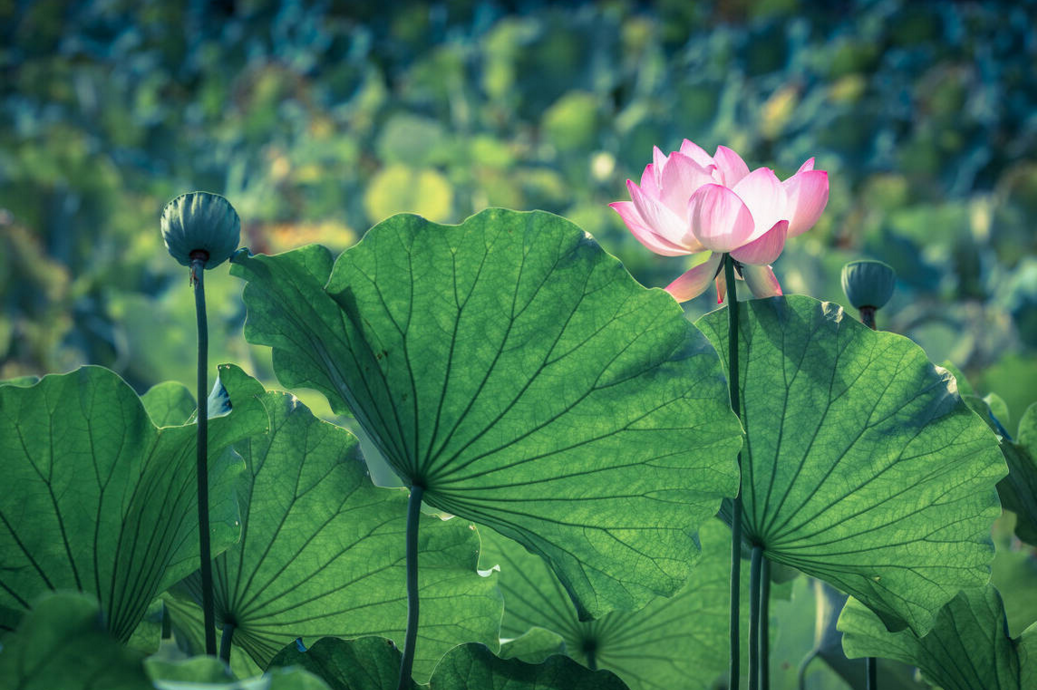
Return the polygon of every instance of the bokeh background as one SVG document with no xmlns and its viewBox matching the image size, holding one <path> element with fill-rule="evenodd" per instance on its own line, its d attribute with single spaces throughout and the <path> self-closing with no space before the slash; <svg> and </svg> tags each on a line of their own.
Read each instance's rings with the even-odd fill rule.
<svg viewBox="0 0 1037 690">
<path fill-rule="evenodd" d="M 625 179 L 638 180 L 655 144 L 670 152 L 687 136 L 711 151 L 720 143 L 735 148 L 754 167 L 767 164 L 785 178 L 811 155 L 830 173 L 831 201 L 819 225 L 790 243 L 774 267 L 786 290 L 843 303 L 838 274 L 845 261 L 868 257 L 888 261 L 900 275 L 894 301 L 879 314 L 880 327 L 912 337 L 939 363 L 948 359 L 964 370 L 980 394 L 996 392 L 1016 421 L 1037 392 L 1037 2 L 876 0 L 766 0 L 550 3 L 533 1 L 350 2 L 110 0 L 0 2 L 0 378 L 65 371 L 85 362 L 112 367 L 141 392 L 160 380 L 194 381 L 194 319 L 186 270 L 167 257 L 157 221 L 166 200 L 200 188 L 229 196 L 243 219 L 243 245 L 271 254 L 316 241 L 343 251 L 375 223 L 396 212 L 414 211 L 436 221 L 457 222 L 487 206 L 548 210 L 570 218 L 591 233 L 646 286 L 663 286 L 685 269 L 684 259 L 653 256 L 632 238 L 607 203 L 626 198 Z M 243 342 L 240 284 L 223 265 L 207 278 L 213 362 L 236 361 L 274 386 L 268 351 Z M 793 599 L 788 609 L 807 613 L 790 619 L 775 657 L 787 677 L 814 633 L 811 614 Z M 1012 628 L 1037 617 L 1037 594 L 1018 588 Z M 712 291 L 686 305 L 691 318 L 715 307 Z M 1032 554 L 1008 554 L 1019 574 L 1033 571 Z"/>
</svg>

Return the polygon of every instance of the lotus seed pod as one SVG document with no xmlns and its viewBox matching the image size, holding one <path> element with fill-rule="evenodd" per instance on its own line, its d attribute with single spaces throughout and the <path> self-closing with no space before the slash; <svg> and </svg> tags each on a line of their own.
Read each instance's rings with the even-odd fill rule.
<svg viewBox="0 0 1037 690">
<path fill-rule="evenodd" d="M 161 220 L 161 229 L 165 244 L 171 256 L 184 266 L 190 266 L 192 253 L 202 251 L 208 255 L 204 268 L 211 269 L 226 261 L 238 247 L 240 236 L 240 218 L 228 200 L 222 196 L 206 192 L 192 192 L 176 197 L 165 206 Z"/>
<path fill-rule="evenodd" d="M 876 309 L 880 309 L 886 305 L 893 293 L 895 285 L 895 273 L 891 267 L 883 262 L 872 260 L 861 260 L 848 263 L 842 269 L 842 286 L 847 298 L 853 307 L 859 309 L 869 307 Z"/>
</svg>

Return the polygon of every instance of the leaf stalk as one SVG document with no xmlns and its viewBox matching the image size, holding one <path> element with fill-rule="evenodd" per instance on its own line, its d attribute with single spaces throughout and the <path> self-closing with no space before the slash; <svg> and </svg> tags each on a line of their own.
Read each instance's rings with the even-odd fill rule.
<svg viewBox="0 0 1037 690">
<path fill-rule="evenodd" d="M 758 544 L 753 546 L 751 559 L 750 580 L 750 619 L 749 642 L 749 690 L 760 690 L 761 673 L 760 654 L 760 636 L 761 628 L 760 623 L 761 603 L 762 597 L 761 576 L 763 556 L 763 548 Z"/>
<path fill-rule="evenodd" d="M 418 534 L 420 510 L 424 488 L 421 484 L 414 483 L 411 488 L 408 506 L 406 529 L 406 575 L 408 606 L 408 614 L 403 654 L 397 688 L 401 690 L 408 690 L 412 683 L 411 679 L 419 619 L 418 572 Z"/>
<path fill-rule="evenodd" d="M 197 323 L 198 348 L 197 365 L 197 389 L 198 411 L 196 423 L 197 427 L 197 459 L 196 463 L 197 477 L 199 541 L 200 553 L 200 571 L 202 583 L 202 601 L 206 655 L 215 656 L 217 652 L 215 628 L 214 603 L 209 514 L 207 454 L 207 411 L 204 406 L 207 396 L 208 337 L 204 287 L 204 269 L 209 257 L 206 251 L 196 250 L 190 254 L 191 283 L 194 289 Z"/>
<path fill-rule="evenodd" d="M 219 656 L 225 663 L 230 664 L 230 659 L 232 642 L 235 626 L 233 623 L 226 622 L 223 624 L 219 652 Z"/>
</svg>

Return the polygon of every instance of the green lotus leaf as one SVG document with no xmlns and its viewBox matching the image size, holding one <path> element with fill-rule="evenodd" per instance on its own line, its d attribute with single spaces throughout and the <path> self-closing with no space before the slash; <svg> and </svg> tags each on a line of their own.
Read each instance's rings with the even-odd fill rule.
<svg viewBox="0 0 1037 690">
<path fill-rule="evenodd" d="M 207 656 L 199 656 L 177 661 L 169 661 L 156 658 L 145 659 L 145 669 L 156 690 L 329 690 L 328 685 L 317 676 L 301 668 L 276 668 L 260 676 L 238 681 L 226 665 L 218 658 Z"/>
<path fill-rule="evenodd" d="M 483 645 L 471 643 L 453 648 L 436 668 L 428 685 L 411 684 L 413 690 L 627 690 L 627 686 L 610 671 L 590 671 L 564 656 L 554 656 L 539 664 L 531 664 L 515 659 L 503 659 L 495 656 Z M 396 690 L 401 654 L 389 640 L 376 637 L 366 637 L 350 641 L 328 638 L 322 639 L 304 653 L 294 643 L 279 652 L 272 662 L 272 666 L 298 666 L 322 678 L 332 690 Z"/>
<path fill-rule="evenodd" d="M 285 647 L 271 660 L 271 668 L 294 666 L 300 667 L 323 679 L 332 690 L 396 690 L 402 656 L 392 641 L 379 637 L 369 636 L 347 641 L 335 638 L 322 638 L 304 652 L 294 643 Z M 411 688 L 417 690 L 428 686 L 419 686 L 412 681 Z"/>
<path fill-rule="evenodd" d="M 850 658 L 868 656 L 895 659 L 918 667 L 927 681 L 945 690 L 1026 690 L 1037 680 L 1037 625 L 1032 625 L 1015 641 L 1008 636 L 1004 607 L 997 589 L 989 586 L 960 591 L 939 613 L 931 631 L 921 637 L 908 630 L 889 632 L 877 616 L 853 598 L 848 601 L 838 621 L 838 629 L 843 632 L 843 648 Z"/>
<path fill-rule="evenodd" d="M 112 634 L 122 641 L 128 640 L 156 595 L 198 568 L 198 556 L 195 437 L 194 425 L 156 428 L 134 391 L 112 371 L 90 365 L 64 375 L 49 375 L 30 388 L 0 387 L 0 470 L 6 481 L 0 499 L 0 629 L 10 630 L 38 595 L 51 590 L 68 589 L 88 592 L 99 598 Z M 219 553 L 235 542 L 240 533 L 236 488 L 245 464 L 233 455 L 230 446 L 265 429 L 267 420 L 264 408 L 247 395 L 236 401 L 234 413 L 211 421 L 209 428 L 210 515 L 212 552 Z"/>
<path fill-rule="evenodd" d="M 408 499 L 405 491 L 377 488 L 369 481 L 356 438 L 344 429 L 318 419 L 291 394 L 263 391 L 262 386 L 235 366 L 220 366 L 220 380 L 233 400 L 246 394 L 258 395 L 270 418 L 270 431 L 235 446 L 247 465 L 241 492 L 242 538 L 213 561 L 217 626 L 233 624 L 232 650 L 247 653 L 255 667 L 232 656 L 234 669 L 264 670 L 276 653 L 297 638 L 310 642 L 324 636 L 354 637 L 378 635 L 403 641 L 407 615 L 405 568 L 405 527 Z M 419 535 L 419 587 L 422 623 L 416 648 L 415 676 L 426 680 L 436 662 L 453 646 L 470 640 L 497 645 L 502 604 L 494 576 L 482 577 L 478 572 L 479 537 L 469 522 L 424 517 Z M 197 640 L 203 639 L 201 611 L 194 602 L 200 599 L 200 579 L 195 574 L 184 583 L 191 596 L 166 594 L 175 624 Z"/>
<path fill-rule="evenodd" d="M 957 395 L 951 374 L 930 364 L 919 346 L 898 335 L 873 331 L 856 322 L 835 305 L 800 296 L 747 301 L 739 320 L 742 421 L 748 438 L 742 455 L 745 540 L 763 546 L 767 557 L 814 575 L 855 596 L 876 612 L 891 629 L 909 628 L 924 635 L 942 606 L 960 589 L 985 584 L 994 552 L 989 529 L 1001 510 L 994 486 L 1007 472 L 994 435 Z M 721 353 L 727 354 L 727 312 L 718 309 L 697 321 Z"/>
<path fill-rule="evenodd" d="M 688 578 L 696 550 L 692 537 L 698 525 L 716 512 L 721 498 L 736 491 L 740 428 L 727 402 L 726 387 L 714 348 L 684 319 L 680 308 L 665 291 L 643 289 L 583 231 L 557 215 L 489 209 L 456 226 L 441 226 L 411 215 L 394 216 L 375 227 L 333 265 L 328 251 L 315 245 L 272 257 L 236 254 L 232 272 L 246 279 L 247 339 L 274 347 L 273 364 L 283 386 L 315 388 L 326 395 L 335 411 L 351 410 L 376 446 L 407 484 L 423 484 L 427 504 L 497 530 L 548 560 L 585 619 L 617 608 L 636 609 L 658 594 L 674 594 Z"/>
<path fill-rule="evenodd" d="M 592 671 L 567 657 L 558 655 L 549 658 L 542 664 L 529 664 L 517 659 L 502 659 L 493 655 L 484 645 L 467 644 L 453 649 L 437 667 L 429 684 L 429 690 L 628 690 L 627 686 L 612 672 L 604 670 Z"/>
<path fill-rule="evenodd" d="M 729 629 L 730 531 L 718 520 L 709 520 L 700 528 L 702 554 L 686 586 L 671 598 L 658 597 L 636 612 L 614 611 L 597 620 L 581 622 L 559 583 L 542 559 L 526 551 L 516 543 L 493 534 L 483 533 L 482 563 L 484 567 L 500 565 L 500 586 L 505 599 L 505 614 L 502 623 L 502 636 L 520 638 L 529 631 L 544 628 L 564 638 L 566 654 L 584 664 L 613 671 L 633 690 L 659 690 L 668 688 L 709 689 L 729 666 L 728 633 Z"/>
<path fill-rule="evenodd" d="M 1017 514 L 1016 535 L 1027 544 L 1037 545 L 1037 403 L 1033 403 L 1025 412 L 1020 421 L 1016 439 L 1002 437 L 1001 448 L 1009 469 L 1009 475 L 998 484 L 998 490 L 1004 508 Z"/>
<path fill-rule="evenodd" d="M 184 425 L 196 411 L 197 405 L 193 395 L 184 385 L 173 381 L 167 381 L 155 385 L 146 392 L 141 398 L 142 404 L 154 423 L 157 427 Z"/>
<path fill-rule="evenodd" d="M 63 592 L 44 595 L 34 602 L 33 610 L 22 618 L 16 635 L 7 637 L 0 655 L 0 690 L 154 690 L 141 664 L 143 655 L 125 647 L 112 635 L 95 598 L 87 594 L 76 592 Z"/>
<path fill-rule="evenodd" d="M 550 630 L 538 627 L 534 627 L 517 637 L 502 641 L 499 656 L 503 659 L 519 659 L 528 663 L 541 663 L 549 657 L 556 654 L 564 654 L 566 650 L 566 643 L 564 637 Z M 567 599 L 563 599 L 567 605 L 572 606 Z"/>
</svg>

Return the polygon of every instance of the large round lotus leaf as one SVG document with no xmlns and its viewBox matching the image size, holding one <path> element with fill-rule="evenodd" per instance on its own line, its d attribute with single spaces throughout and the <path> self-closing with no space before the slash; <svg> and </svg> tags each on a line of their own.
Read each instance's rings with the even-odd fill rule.
<svg viewBox="0 0 1037 690">
<path fill-rule="evenodd" d="M 739 318 L 739 349 L 742 420 L 748 440 L 742 453 L 744 525 L 746 540 L 763 546 L 767 557 L 823 579 L 863 601 L 893 630 L 909 626 L 921 635 L 930 628 L 938 611 L 959 589 L 985 584 L 994 552 L 989 528 L 1001 512 L 995 486 L 1007 471 L 994 435 L 957 395 L 951 374 L 930 364 L 921 349 L 906 337 L 866 329 L 835 305 L 800 296 L 748 301 Z M 725 308 L 706 315 L 697 322 L 721 353 L 728 354 L 727 313 Z"/>
<path fill-rule="evenodd" d="M 941 609 L 931 631 L 921 638 L 908 630 L 889 632 L 879 619 L 861 603 L 851 598 L 839 618 L 838 627 L 843 633 L 843 648 L 849 658 L 869 656 L 895 659 L 918 667 L 927 681 L 945 690 L 1024 690 L 1035 687 L 1037 679 L 1037 625 L 1030 627 L 1015 641 L 1008 636 L 1004 608 L 998 590 L 989 586 L 964 590 Z"/>
<path fill-rule="evenodd" d="M 700 529 L 702 554 L 686 586 L 671 598 L 658 597 L 637 612 L 614 611 L 594 621 L 580 621 L 570 601 L 543 560 L 512 541 L 482 530 L 482 567 L 500 566 L 500 585 L 506 603 L 501 632 L 503 637 L 519 639 L 542 628 L 558 634 L 565 640 L 565 653 L 583 664 L 613 671 L 633 690 L 657 690 L 677 688 L 708 690 L 729 667 L 730 551 L 730 531 L 718 520 L 709 520 Z M 743 568 L 747 581 L 749 568 Z"/>
<path fill-rule="evenodd" d="M 585 618 L 617 608 L 638 608 L 658 594 L 672 595 L 688 578 L 695 555 L 694 532 L 736 488 L 740 427 L 730 408 L 718 357 L 707 340 L 684 319 L 680 307 L 665 291 L 644 289 L 585 233 L 562 218 L 542 212 L 521 213 L 491 208 L 456 226 L 441 226 L 415 216 L 399 215 L 376 226 L 333 266 L 328 251 L 315 245 L 274 257 L 236 255 L 234 273 L 248 280 L 246 338 L 271 347 L 278 378 L 287 387 L 313 387 L 326 394 L 335 410 L 350 410 L 405 483 L 424 484 L 426 503 L 490 527 L 547 559 Z"/>
<path fill-rule="evenodd" d="M 123 642 L 129 639 L 154 597 L 198 568 L 195 425 L 157 428 L 134 391 L 112 371 L 98 367 L 84 367 L 67 375 L 49 375 L 31 387 L 0 386 L 0 469 L 5 489 L 0 494 L 0 628 L 10 630 L 35 598 L 46 591 L 66 589 L 89 592 L 100 600 L 111 632 Z M 240 528 L 236 490 L 244 465 L 230 450 L 231 445 L 265 429 L 267 421 L 265 410 L 254 398 L 242 396 L 228 415 L 209 421 L 209 485 L 212 553 L 218 554 L 239 539 Z"/>
<path fill-rule="evenodd" d="M 267 391 L 236 367 L 222 365 L 219 379 L 234 400 L 248 393 L 261 400 L 270 418 L 270 430 L 235 446 L 247 465 L 241 490 L 242 538 L 214 561 L 216 625 L 234 624 L 232 666 L 239 670 L 251 666 L 237 655 L 244 651 L 261 671 L 276 653 L 298 637 L 308 644 L 323 636 L 355 637 L 373 634 L 395 639 L 402 645 L 407 617 L 405 553 L 406 492 L 372 486 L 359 454 L 357 439 L 346 430 L 318 419 L 292 395 Z M 453 646 L 474 640 L 497 647 L 502 604 L 494 576 L 482 577 L 477 570 L 480 539 L 468 521 L 423 517 L 419 537 L 419 594 L 421 598 L 421 624 L 416 645 L 415 677 L 426 681 L 436 663 Z M 166 594 L 176 625 L 197 644 L 204 640 L 201 611 L 194 602 L 202 597 L 197 573 L 184 583 L 191 596 Z"/>
</svg>

